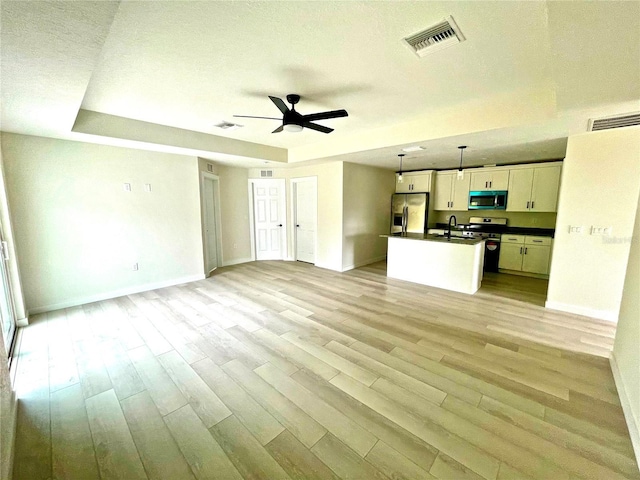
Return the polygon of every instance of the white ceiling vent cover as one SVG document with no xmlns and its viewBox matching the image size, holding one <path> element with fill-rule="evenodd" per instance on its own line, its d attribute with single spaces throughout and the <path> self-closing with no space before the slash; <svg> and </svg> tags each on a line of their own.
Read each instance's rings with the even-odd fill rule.
<svg viewBox="0 0 640 480">
<path fill-rule="evenodd" d="M 271 170 L 261 170 L 260 173 L 261 178 L 272 178 L 273 176 L 273 171 Z"/>
<path fill-rule="evenodd" d="M 464 36 L 451 16 L 449 16 L 441 22 L 422 31 L 403 39 L 403 41 L 418 57 L 423 57 L 433 52 L 461 42 L 466 40 Z"/>
<path fill-rule="evenodd" d="M 588 131 L 596 131 L 617 128 L 640 125 L 640 111 L 635 113 L 631 113 L 595 119 L 590 119 L 589 122 Z"/>
</svg>

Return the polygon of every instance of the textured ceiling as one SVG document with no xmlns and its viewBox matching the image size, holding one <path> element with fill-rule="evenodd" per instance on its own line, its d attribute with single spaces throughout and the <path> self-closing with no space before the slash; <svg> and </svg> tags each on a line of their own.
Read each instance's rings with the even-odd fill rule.
<svg viewBox="0 0 640 480">
<path fill-rule="evenodd" d="M 586 131 L 588 117 L 640 110 L 640 2 L 429 2 L 325 2 L 225 2 L 221 1 L 165 2 L 2 1 L 2 131 L 6 131 L 176 151 L 248 167 L 268 161 L 292 163 L 327 158 L 395 168 L 400 147 L 418 143 L 427 149 L 410 156 L 409 166 L 446 168 L 458 164 L 457 144 L 466 143 L 469 166 L 564 157 L 567 135 Z M 303 96 L 297 109 L 303 113 L 346 108 L 350 117 L 318 122 L 337 129 L 328 135 L 306 130 L 298 134 L 270 134 L 279 121 L 232 118 L 234 114 L 278 117 L 279 112 L 266 95 L 283 97 L 292 92 Z M 400 40 L 452 14 L 467 40 L 419 59 Z M 236 121 L 245 127 L 230 132 L 214 128 L 219 121 Z"/>
</svg>

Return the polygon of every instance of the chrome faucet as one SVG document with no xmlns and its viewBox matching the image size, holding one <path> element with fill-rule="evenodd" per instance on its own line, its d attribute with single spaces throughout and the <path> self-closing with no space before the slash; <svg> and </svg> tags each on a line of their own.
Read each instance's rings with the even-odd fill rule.
<svg viewBox="0 0 640 480">
<path fill-rule="evenodd" d="M 452 221 L 453 219 L 453 226 L 457 226 L 457 219 L 454 214 L 449 217 L 447 235 L 448 240 L 450 240 L 451 236 Z"/>
</svg>

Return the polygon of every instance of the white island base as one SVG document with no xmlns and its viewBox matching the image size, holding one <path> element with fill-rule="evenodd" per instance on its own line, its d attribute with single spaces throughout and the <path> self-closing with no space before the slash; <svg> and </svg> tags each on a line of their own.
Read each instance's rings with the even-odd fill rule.
<svg viewBox="0 0 640 480">
<path fill-rule="evenodd" d="M 485 243 L 483 239 L 474 242 L 440 239 L 432 239 L 425 235 L 421 238 L 417 234 L 414 238 L 407 236 L 389 236 L 388 241 L 387 270 L 387 276 L 393 278 L 468 294 L 473 294 L 480 288 L 483 272 Z"/>
</svg>

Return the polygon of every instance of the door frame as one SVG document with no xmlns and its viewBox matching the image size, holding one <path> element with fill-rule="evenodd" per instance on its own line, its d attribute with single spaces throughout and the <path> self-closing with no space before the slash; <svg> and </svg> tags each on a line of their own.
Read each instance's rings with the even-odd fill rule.
<svg viewBox="0 0 640 480">
<path fill-rule="evenodd" d="M 314 260 L 313 265 L 316 265 L 318 249 L 318 187 L 317 176 L 309 176 L 307 177 L 299 177 L 290 179 L 291 204 L 290 209 L 291 226 L 293 234 L 292 243 L 293 243 L 292 260 L 297 262 L 297 232 L 296 227 L 297 189 L 297 184 L 306 181 L 312 181 L 314 184 L 316 196 L 316 210 L 314 236 Z"/>
<path fill-rule="evenodd" d="M 272 178 L 268 179 L 258 178 L 248 179 L 249 217 L 251 252 L 251 261 L 256 261 L 255 223 L 254 208 L 255 204 L 254 193 L 255 184 L 261 182 L 277 182 L 281 185 L 280 200 L 282 203 L 282 213 L 286 218 L 287 214 L 286 201 L 287 197 L 286 182 L 284 178 Z M 288 260 L 288 229 L 287 227 L 289 223 L 285 217 L 283 223 L 280 243 L 281 241 L 281 252 L 282 260 Z"/>
<path fill-rule="evenodd" d="M 205 180 L 209 180 L 213 181 L 214 200 L 214 212 L 216 231 L 216 245 L 218 262 L 218 267 L 223 266 L 223 254 L 221 236 L 222 229 L 221 228 L 220 185 L 219 176 L 203 171 L 200 177 L 200 200 L 202 216 L 202 220 L 203 256 L 204 263 L 203 266 L 205 276 L 209 275 L 208 266 L 208 254 L 205 224 L 205 218 L 206 212 L 205 208 L 204 195 L 205 190 L 204 187 Z"/>
</svg>

